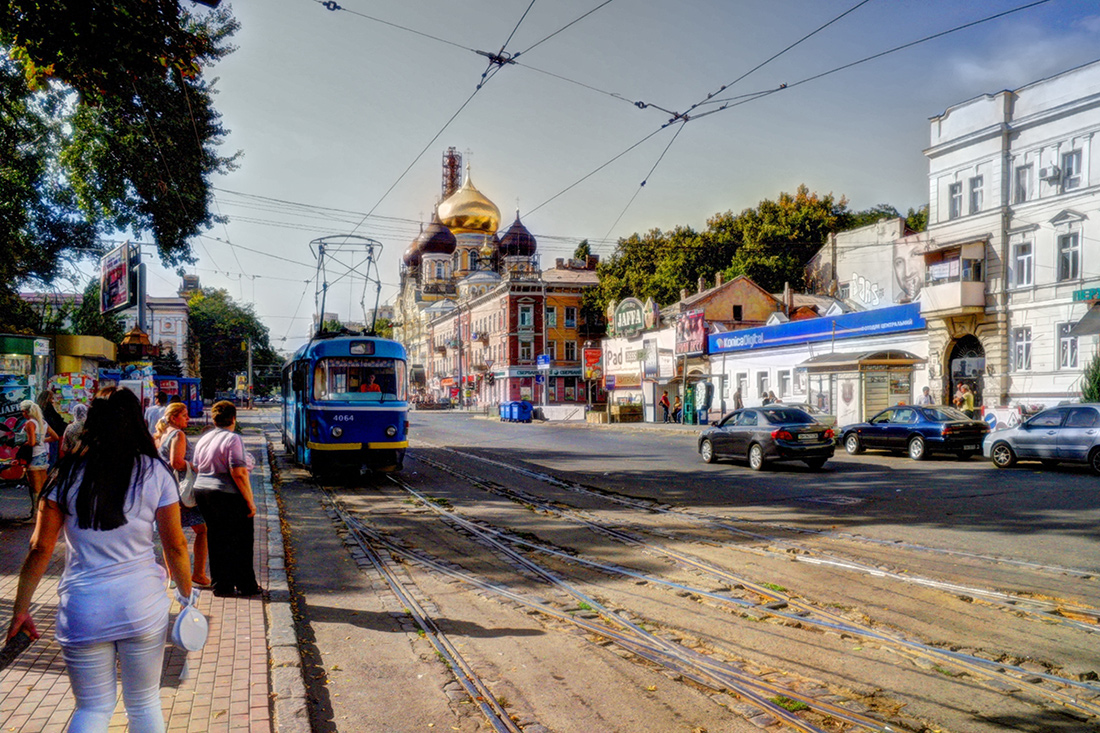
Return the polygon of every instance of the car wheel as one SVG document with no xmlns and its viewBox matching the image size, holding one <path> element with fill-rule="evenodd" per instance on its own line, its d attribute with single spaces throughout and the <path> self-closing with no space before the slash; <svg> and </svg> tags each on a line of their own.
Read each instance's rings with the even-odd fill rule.
<svg viewBox="0 0 1100 733">
<path fill-rule="evenodd" d="M 804 461 L 808 467 L 814 470 L 821 470 L 827 461 L 827 458 L 815 458 L 813 459 L 807 459 Z"/>
<path fill-rule="evenodd" d="M 1089 465 L 1093 472 L 1100 475 L 1100 448 L 1094 448 L 1089 457 Z"/>
<path fill-rule="evenodd" d="M 712 442 L 708 439 L 702 441 L 699 451 L 702 458 L 706 463 L 715 463 L 717 459 Z"/>
<path fill-rule="evenodd" d="M 861 453 L 865 451 L 859 438 L 855 433 L 850 433 L 845 439 L 844 443 L 847 453 L 853 455 Z"/>
<path fill-rule="evenodd" d="M 755 471 L 759 471 L 763 469 L 765 465 L 763 447 L 759 444 L 754 444 L 749 448 L 748 459 L 750 468 Z"/>
<path fill-rule="evenodd" d="M 927 457 L 926 444 L 924 440 L 921 436 L 913 436 L 908 443 L 908 454 L 911 459 L 917 461 L 923 460 Z"/>
<path fill-rule="evenodd" d="M 1012 466 L 1016 463 L 1017 458 L 1014 452 L 1008 444 L 1003 442 L 999 442 L 992 447 L 990 454 L 991 460 L 994 465 L 999 468 L 1008 468 Z"/>
<path fill-rule="evenodd" d="M 962 451 L 957 454 L 958 460 L 962 461 L 966 461 L 970 459 L 974 455 L 972 451 Z"/>
</svg>

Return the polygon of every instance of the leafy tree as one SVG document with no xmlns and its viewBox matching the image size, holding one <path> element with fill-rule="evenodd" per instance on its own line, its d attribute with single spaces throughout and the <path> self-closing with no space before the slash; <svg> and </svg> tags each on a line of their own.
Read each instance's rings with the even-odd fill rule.
<svg viewBox="0 0 1100 733">
<path fill-rule="evenodd" d="M 100 311 L 100 285 L 98 280 L 93 279 L 85 289 L 83 295 L 81 303 L 73 312 L 71 329 L 74 334 L 100 336 L 116 344 L 121 342 L 125 334 L 122 319 L 113 314 L 103 315 Z"/>
<path fill-rule="evenodd" d="M 193 261 L 189 239 L 216 222 L 210 211 L 210 176 L 232 169 L 235 157 L 220 157 L 216 151 L 225 134 L 211 100 L 212 91 L 201 71 L 232 50 L 227 40 L 238 27 L 227 8 L 193 16 L 173 0 L 10 0 L 0 4 L 0 155 L 5 170 L 0 179 L 0 241 L 11 244 L 11 255 L 0 259 L 0 305 L 14 305 L 12 291 L 26 281 L 52 282 L 72 253 L 94 251 L 95 227 L 151 234 L 166 265 Z M 3 307 L 0 326 L 19 328 L 26 309 Z"/>
<path fill-rule="evenodd" d="M 394 323 L 389 319 L 384 317 L 379 317 L 375 324 L 375 330 L 380 337 L 389 339 L 393 338 Z"/>
<path fill-rule="evenodd" d="M 591 247 L 588 239 L 584 239 L 579 244 L 575 250 L 573 255 L 573 259 L 586 260 L 591 253 Z"/>
<path fill-rule="evenodd" d="M 914 232 L 922 232 L 927 229 L 928 221 L 929 209 L 928 205 L 923 205 L 915 209 L 909 208 L 906 217 L 906 224 L 907 228 Z"/>
<path fill-rule="evenodd" d="M 213 397 L 215 392 L 234 390 L 233 375 L 247 370 L 247 350 L 245 345 L 251 337 L 253 349 L 254 385 L 257 394 L 266 393 L 278 380 L 278 370 L 270 367 L 281 366 L 283 361 L 270 345 L 268 330 L 255 314 L 251 304 L 238 305 L 224 289 L 205 288 L 193 295 L 189 301 L 189 323 L 194 341 L 201 348 L 200 373 L 204 397 Z"/>
<path fill-rule="evenodd" d="M 1088 403 L 1096 403 L 1100 402 L 1100 352 L 1097 352 L 1086 367 L 1082 376 L 1082 396 L 1081 401 Z"/>
<path fill-rule="evenodd" d="M 882 203 L 858 212 L 852 212 L 841 218 L 842 230 L 854 229 L 876 223 L 881 219 L 899 219 L 901 215 L 896 208 L 889 204 Z"/>
</svg>

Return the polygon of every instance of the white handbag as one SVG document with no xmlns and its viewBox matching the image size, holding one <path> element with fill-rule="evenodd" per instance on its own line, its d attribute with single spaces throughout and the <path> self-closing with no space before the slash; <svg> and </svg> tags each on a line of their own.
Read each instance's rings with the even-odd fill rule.
<svg viewBox="0 0 1100 733">
<path fill-rule="evenodd" d="M 185 473 L 180 481 L 179 486 L 180 503 L 185 507 L 192 508 L 196 506 L 194 487 L 197 476 L 190 462 L 187 462 Z"/>
</svg>

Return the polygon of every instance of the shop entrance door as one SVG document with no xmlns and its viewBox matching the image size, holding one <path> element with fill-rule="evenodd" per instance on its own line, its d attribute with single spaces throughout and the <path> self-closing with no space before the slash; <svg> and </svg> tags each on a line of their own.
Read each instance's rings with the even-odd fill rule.
<svg viewBox="0 0 1100 733">
<path fill-rule="evenodd" d="M 985 370 L 985 357 L 984 348 L 978 338 L 968 334 L 956 340 L 950 352 L 949 365 L 949 391 L 944 400 L 945 404 L 952 404 L 952 399 L 962 384 L 966 384 L 973 393 L 975 410 L 979 410 L 982 403 L 981 396 L 982 375 Z"/>
</svg>

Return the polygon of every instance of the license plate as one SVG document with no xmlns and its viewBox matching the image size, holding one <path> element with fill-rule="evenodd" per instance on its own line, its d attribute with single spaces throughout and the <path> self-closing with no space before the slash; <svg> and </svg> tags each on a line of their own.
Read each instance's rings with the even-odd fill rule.
<svg viewBox="0 0 1100 733">
<path fill-rule="evenodd" d="M 817 434 L 799 434 L 798 439 L 801 441 L 812 441 L 817 439 Z"/>
<path fill-rule="evenodd" d="M 978 450 L 979 446 L 975 444 L 970 444 L 968 445 L 964 445 L 963 448 L 965 450 Z"/>
</svg>

